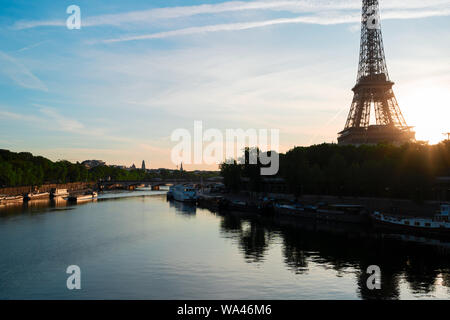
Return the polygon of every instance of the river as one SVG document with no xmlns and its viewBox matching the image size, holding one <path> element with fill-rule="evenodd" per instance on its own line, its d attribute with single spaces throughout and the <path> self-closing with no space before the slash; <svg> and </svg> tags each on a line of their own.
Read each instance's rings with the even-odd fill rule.
<svg viewBox="0 0 450 320">
<path fill-rule="evenodd" d="M 190 205 L 167 201 L 163 191 L 135 191 L 102 194 L 97 201 L 74 205 L 67 204 L 63 201 L 51 204 L 46 201 L 0 208 L 0 299 L 368 299 L 372 298 L 395 299 L 450 299 L 450 243 L 437 240 L 374 233 L 344 225 L 313 225 L 296 220 L 275 220 L 250 214 L 230 213 L 216 213 Z M 381 269 L 381 290 L 370 290 L 367 286 L 367 267 L 375 264 Z M 67 277 L 66 268 L 71 265 L 79 266 L 81 290 L 69 290 L 66 285 Z"/>
</svg>

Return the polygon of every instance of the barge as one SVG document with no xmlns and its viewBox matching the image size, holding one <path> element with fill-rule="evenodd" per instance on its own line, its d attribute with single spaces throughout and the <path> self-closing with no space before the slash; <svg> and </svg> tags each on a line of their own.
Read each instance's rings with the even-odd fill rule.
<svg viewBox="0 0 450 320">
<path fill-rule="evenodd" d="M 25 194 L 23 200 L 25 201 L 29 201 L 41 199 L 49 199 L 50 195 L 50 193 L 48 192 L 31 192 Z"/>
<path fill-rule="evenodd" d="M 98 194 L 95 192 L 87 192 L 83 194 L 72 195 L 68 197 L 68 201 L 73 202 L 80 202 L 93 200 L 97 199 Z"/>
<path fill-rule="evenodd" d="M 50 193 L 50 197 L 51 199 L 59 197 L 65 197 L 69 196 L 69 192 L 65 189 L 52 188 Z"/>
<path fill-rule="evenodd" d="M 364 207 L 360 205 L 345 204 L 319 205 L 304 205 L 295 203 L 293 204 L 275 204 L 274 209 L 276 214 L 295 216 L 299 218 L 319 220 L 336 222 L 357 223 L 368 223 L 369 219 L 368 215 Z"/>
<path fill-rule="evenodd" d="M 189 185 L 176 185 L 172 187 L 170 187 L 167 197 L 171 196 L 174 200 L 184 202 L 191 202 L 195 203 L 196 202 L 198 197 L 197 194 L 197 190 L 193 187 Z"/>
<path fill-rule="evenodd" d="M 203 208 L 207 208 L 213 211 L 215 211 L 223 208 L 223 204 L 225 203 L 225 200 L 223 196 L 216 196 L 210 195 L 200 194 L 197 200 L 197 204 L 198 206 Z"/>
<path fill-rule="evenodd" d="M 16 204 L 23 203 L 24 196 L 14 196 L 0 195 L 0 204 L 4 205 L 11 204 Z"/>
<path fill-rule="evenodd" d="M 413 232 L 416 233 L 450 236 L 450 220 L 449 216 L 450 206 L 449 204 L 443 204 L 440 208 L 440 212 L 436 214 L 433 218 L 413 217 L 404 217 L 385 214 L 378 211 L 376 211 L 370 216 L 375 225 L 392 229 L 399 231 Z"/>
</svg>

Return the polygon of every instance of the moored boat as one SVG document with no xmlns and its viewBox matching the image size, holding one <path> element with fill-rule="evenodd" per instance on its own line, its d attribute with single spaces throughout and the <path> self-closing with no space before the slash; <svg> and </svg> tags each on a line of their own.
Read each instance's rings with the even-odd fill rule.
<svg viewBox="0 0 450 320">
<path fill-rule="evenodd" d="M 178 185 L 171 187 L 170 191 L 173 196 L 173 199 L 183 202 L 195 202 L 197 199 L 197 193 L 196 189 L 189 185 Z"/>
<path fill-rule="evenodd" d="M 23 196 L 11 196 L 3 195 L 5 196 L 0 196 L 0 204 L 15 204 L 22 203 L 23 201 Z"/>
<path fill-rule="evenodd" d="M 364 207 L 359 205 L 345 204 L 335 204 L 329 205 L 325 204 L 315 205 L 304 205 L 296 203 L 286 204 L 281 204 L 277 203 L 274 207 L 276 214 L 289 215 L 301 218 L 320 220 L 337 222 L 354 223 L 365 223 L 369 220 Z"/>
<path fill-rule="evenodd" d="M 231 200 L 228 202 L 227 209 L 230 210 L 231 210 L 243 212 L 253 212 L 257 213 L 258 211 L 258 207 L 256 204 L 238 200 Z"/>
<path fill-rule="evenodd" d="M 393 228 L 400 231 L 417 232 L 424 234 L 433 234 L 450 236 L 450 220 L 449 216 L 450 206 L 449 204 L 443 204 L 440 208 L 440 212 L 431 218 L 417 217 L 404 217 L 385 214 L 378 211 L 375 211 L 371 216 L 373 222 L 377 225 Z"/>
<path fill-rule="evenodd" d="M 42 199 L 48 199 L 50 195 L 50 193 L 48 192 L 29 192 L 31 193 L 26 193 L 24 196 L 24 201 L 28 201 Z"/>
<path fill-rule="evenodd" d="M 65 189 L 52 188 L 50 192 L 50 198 L 65 197 L 69 195 L 69 192 Z"/>
<path fill-rule="evenodd" d="M 87 192 L 83 194 L 80 194 L 72 195 L 68 197 L 68 201 L 73 202 L 77 202 L 88 201 L 97 199 L 98 194 L 95 192 Z"/>
<path fill-rule="evenodd" d="M 364 207 L 360 205 L 348 204 L 334 204 L 328 205 L 316 209 L 316 215 L 317 219 L 325 220 L 330 221 L 352 223 L 369 223 L 369 217 L 367 212 Z"/>
<path fill-rule="evenodd" d="M 286 203 L 275 203 L 274 208 L 276 214 L 287 215 L 291 215 L 300 216 L 306 218 L 315 218 L 315 213 L 312 211 L 306 210 L 306 208 L 300 204 L 294 203 L 290 204 Z"/>
<path fill-rule="evenodd" d="M 198 197 L 197 202 L 198 206 L 205 208 L 207 208 L 212 210 L 216 210 L 220 209 L 222 204 L 224 201 L 224 197 L 220 196 L 214 196 L 202 194 L 201 193 Z"/>
</svg>

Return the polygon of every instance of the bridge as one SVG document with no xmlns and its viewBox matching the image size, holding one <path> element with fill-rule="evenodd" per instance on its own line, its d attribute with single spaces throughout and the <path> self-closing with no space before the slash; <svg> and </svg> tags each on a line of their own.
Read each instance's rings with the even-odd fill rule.
<svg viewBox="0 0 450 320">
<path fill-rule="evenodd" d="M 202 180 L 197 178 L 195 179 L 163 179 L 141 180 L 102 180 L 98 182 L 97 186 L 98 190 L 110 190 L 119 189 L 130 190 L 134 190 L 138 187 L 151 187 L 152 190 L 159 190 L 161 186 L 170 186 L 180 184 L 187 184 L 187 183 L 208 185 L 210 184 L 219 183 L 223 182 L 221 176 L 216 178 L 211 178 Z"/>
</svg>

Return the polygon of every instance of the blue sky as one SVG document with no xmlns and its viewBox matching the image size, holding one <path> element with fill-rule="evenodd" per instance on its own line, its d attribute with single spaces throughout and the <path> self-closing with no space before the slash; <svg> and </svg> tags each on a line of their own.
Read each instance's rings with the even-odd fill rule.
<svg viewBox="0 0 450 320">
<path fill-rule="evenodd" d="M 170 160 L 170 151 L 175 143 L 170 141 L 170 134 L 177 128 L 192 129 L 194 120 L 202 120 L 205 128 L 280 129 L 280 151 L 286 151 L 295 146 L 336 141 L 337 132 L 343 128 L 352 97 L 351 87 L 355 84 L 359 49 L 359 25 L 361 1 L 354 0 L 176 1 L 20 1 L 0 0 L 0 147 L 16 151 L 30 151 L 50 158 L 77 161 L 94 158 L 106 160 L 110 164 L 138 164 L 145 158 L 148 167 L 174 167 Z M 449 131 L 450 72 L 450 0 L 405 1 L 381 0 L 383 33 L 389 73 L 396 84 L 394 89 L 408 124 L 416 127 L 418 138 L 435 142 L 442 138 L 441 133 Z M 68 30 L 65 25 L 67 17 L 66 8 L 73 3 L 81 8 L 81 30 Z"/>
</svg>

